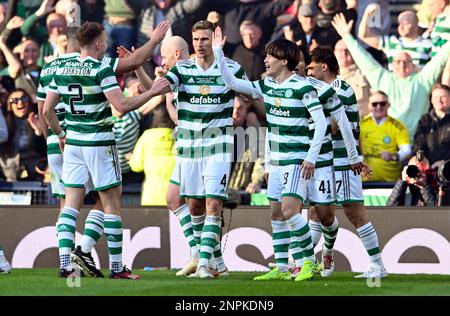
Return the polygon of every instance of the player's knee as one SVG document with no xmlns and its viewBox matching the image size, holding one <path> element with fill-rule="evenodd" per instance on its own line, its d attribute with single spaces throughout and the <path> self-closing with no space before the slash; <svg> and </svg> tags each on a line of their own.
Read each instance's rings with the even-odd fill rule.
<svg viewBox="0 0 450 316">
<path fill-rule="evenodd" d="M 195 200 L 191 198 L 188 204 L 191 215 L 198 216 L 202 215 L 205 213 L 204 206 Z"/>
<path fill-rule="evenodd" d="M 173 195 L 169 195 L 169 193 L 166 197 L 166 200 L 167 206 L 170 210 L 174 211 L 180 207 L 182 205 L 180 205 L 178 197 L 174 197 Z"/>
<path fill-rule="evenodd" d="M 283 217 L 287 219 L 290 218 L 297 213 L 299 212 L 297 211 L 293 208 L 287 207 L 286 207 L 282 209 L 282 213 Z"/>
<path fill-rule="evenodd" d="M 222 201 L 214 199 L 210 199 L 206 201 L 206 206 L 208 214 L 214 215 L 216 216 L 220 215 L 220 213 L 222 209 Z"/>
</svg>

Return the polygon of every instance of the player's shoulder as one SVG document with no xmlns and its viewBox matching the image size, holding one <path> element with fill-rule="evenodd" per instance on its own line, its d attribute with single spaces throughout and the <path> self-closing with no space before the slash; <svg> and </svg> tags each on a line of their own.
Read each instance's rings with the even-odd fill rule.
<svg viewBox="0 0 450 316">
<path fill-rule="evenodd" d="M 268 85 L 272 85 L 276 84 L 276 82 L 275 78 L 274 78 L 270 76 L 266 76 L 262 79 L 258 81 L 261 82 L 265 85 L 267 86 Z"/>
<path fill-rule="evenodd" d="M 331 86 L 323 81 L 317 79 L 313 77 L 308 77 L 310 76 L 306 77 L 306 78 L 310 84 L 311 85 L 318 90 L 322 90 L 328 88 L 332 87 Z"/>
<path fill-rule="evenodd" d="M 224 58 L 226 65 L 230 68 L 240 68 L 241 66 L 238 62 L 230 58 L 226 57 Z"/>
<path fill-rule="evenodd" d="M 341 78 L 339 77 L 337 77 L 331 84 L 334 89 L 339 93 L 344 95 L 349 96 L 354 94 L 354 91 L 350 84 Z"/>
<path fill-rule="evenodd" d="M 179 61 L 176 63 L 175 67 L 180 68 L 190 68 L 195 67 L 195 58 L 190 58 L 185 60 Z"/>
<path fill-rule="evenodd" d="M 50 62 L 44 65 L 41 70 L 45 74 L 48 70 L 49 69 L 54 69 L 60 66 L 65 62 L 75 57 L 79 56 L 79 53 L 71 53 L 69 54 L 65 54 L 60 56 L 56 58 Z"/>
</svg>

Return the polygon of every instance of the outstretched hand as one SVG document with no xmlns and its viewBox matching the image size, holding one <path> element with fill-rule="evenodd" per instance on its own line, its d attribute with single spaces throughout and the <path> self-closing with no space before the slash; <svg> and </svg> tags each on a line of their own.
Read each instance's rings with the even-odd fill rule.
<svg viewBox="0 0 450 316">
<path fill-rule="evenodd" d="M 354 21 L 354 20 L 347 22 L 343 13 L 339 13 L 341 14 L 336 14 L 332 21 L 332 24 L 335 29 L 340 36 L 343 37 L 346 35 L 351 33 L 352 28 Z"/>
<path fill-rule="evenodd" d="M 123 58 L 130 57 L 133 53 L 135 50 L 134 46 L 132 47 L 132 51 L 128 50 L 128 49 L 121 45 L 117 47 L 117 56 L 118 54 L 119 58 Z"/>
<path fill-rule="evenodd" d="M 223 37 L 221 28 L 218 26 L 217 26 L 213 34 L 213 39 L 212 43 L 214 47 L 216 45 L 223 48 L 226 42 L 227 36 Z"/>
<path fill-rule="evenodd" d="M 165 36 L 170 26 L 169 23 L 169 21 L 165 20 L 160 23 L 157 26 L 151 33 L 150 37 L 151 39 L 152 40 L 158 43 L 161 43 Z"/>
<path fill-rule="evenodd" d="M 55 0 L 44 0 L 39 8 L 35 13 L 36 16 L 41 17 L 54 11 L 55 9 Z"/>
<path fill-rule="evenodd" d="M 24 24 L 24 19 L 18 16 L 15 16 L 9 20 L 6 26 L 7 29 L 11 30 L 19 28 Z"/>
</svg>

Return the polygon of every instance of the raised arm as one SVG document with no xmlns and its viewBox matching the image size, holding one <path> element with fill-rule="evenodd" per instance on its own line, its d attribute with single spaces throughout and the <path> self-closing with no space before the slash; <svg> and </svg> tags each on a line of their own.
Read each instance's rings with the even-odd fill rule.
<svg viewBox="0 0 450 316">
<path fill-rule="evenodd" d="M 22 67 L 20 62 L 18 58 L 14 55 L 10 48 L 6 45 L 4 37 L 0 37 L 0 49 L 3 53 L 5 57 L 6 61 L 8 65 L 8 69 L 9 75 L 12 79 L 16 79 L 22 71 Z"/>
<path fill-rule="evenodd" d="M 390 80 L 386 80 L 389 76 L 393 76 L 390 72 L 381 66 L 356 40 L 350 33 L 353 21 L 347 23 L 344 16 L 341 14 L 337 14 L 332 21 L 333 26 L 344 41 L 358 67 L 369 82 L 372 88 L 376 90 L 388 91 L 390 82 Z"/>
<path fill-rule="evenodd" d="M 448 62 L 450 55 L 450 42 L 448 42 L 440 48 L 438 53 L 427 63 L 417 75 L 420 82 L 424 85 L 427 90 L 431 90 L 431 88 L 437 81 L 439 77 L 443 70 L 444 66 Z"/>
<path fill-rule="evenodd" d="M 169 83 L 167 79 L 163 78 L 155 81 L 155 82 L 150 90 L 144 92 L 144 93 L 134 97 L 125 97 L 120 89 L 114 89 L 109 91 L 104 94 L 108 100 L 115 108 L 118 111 L 123 115 L 128 112 L 135 110 L 139 108 L 152 98 L 170 91 Z"/>
<path fill-rule="evenodd" d="M 379 49 L 380 41 L 380 36 L 372 32 L 372 31 L 369 25 L 369 20 L 376 14 L 380 14 L 380 8 L 378 4 L 373 3 L 368 5 L 362 17 L 359 28 L 358 33 L 358 37 L 364 42 L 368 45 L 376 49 Z"/>
<path fill-rule="evenodd" d="M 358 156 L 357 146 L 350 123 L 348 119 L 344 108 L 340 107 L 338 110 L 331 113 L 332 118 L 335 120 L 341 132 L 345 145 L 348 156 L 350 166 L 351 165 L 356 165 L 362 163 L 362 157 Z M 356 169 L 351 168 L 359 174 L 361 171 L 362 165 L 355 167 Z"/>
<path fill-rule="evenodd" d="M 222 36 L 222 32 L 220 27 L 217 27 L 213 35 L 213 49 L 217 64 L 218 64 L 223 80 L 226 86 L 235 91 L 243 93 L 251 96 L 254 98 L 263 98 L 262 92 L 250 81 L 236 78 L 230 71 L 227 66 L 224 55 L 222 49 L 226 41 L 226 36 L 224 39 Z"/>
<path fill-rule="evenodd" d="M 139 67 L 139 68 L 135 70 L 135 74 L 138 79 L 144 88 L 146 90 L 150 90 L 152 85 L 153 85 L 153 81 L 142 66 Z M 129 51 L 128 49 L 121 45 L 121 46 L 117 47 L 117 53 L 119 57 L 120 58 L 128 58 L 132 56 L 135 51 L 136 51 L 134 47 L 131 48 L 132 51 Z M 119 60 L 119 66 L 120 64 L 120 59 Z"/>
<path fill-rule="evenodd" d="M 450 58 L 448 58 L 442 75 L 441 85 L 442 84 L 446 85 L 450 87 Z"/>
<path fill-rule="evenodd" d="M 116 73 L 126 73 L 137 69 L 150 59 L 157 45 L 161 43 L 164 38 L 166 33 L 169 28 L 169 21 L 163 21 L 153 30 L 151 34 L 150 39 L 145 45 L 135 50 L 135 51 L 132 55 L 125 58 L 120 58 L 119 63 Z"/>
</svg>

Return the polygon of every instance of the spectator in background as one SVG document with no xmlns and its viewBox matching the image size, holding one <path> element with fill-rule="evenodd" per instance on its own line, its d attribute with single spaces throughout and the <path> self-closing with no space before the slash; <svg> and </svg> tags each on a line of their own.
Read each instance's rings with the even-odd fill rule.
<svg viewBox="0 0 450 316">
<path fill-rule="evenodd" d="M 450 0 L 434 0 L 430 2 L 430 9 L 434 23 L 432 31 L 430 36 L 432 41 L 432 56 L 435 56 L 442 47 L 450 38 Z"/>
<path fill-rule="evenodd" d="M 341 39 L 336 43 L 334 51 L 336 57 L 338 61 L 340 70 L 339 77 L 342 77 L 351 86 L 354 91 L 357 98 L 357 102 L 359 109 L 359 114 L 360 118 L 362 118 L 369 114 L 368 103 L 371 92 L 369 83 L 355 63 L 344 41 Z"/>
<path fill-rule="evenodd" d="M 401 179 L 397 181 L 388 202 L 389 206 L 405 205 L 405 193 L 408 185 L 412 194 L 411 204 L 416 206 L 419 202 L 426 206 L 443 205 L 450 205 L 450 186 L 446 185 L 442 186 L 443 192 L 440 202 L 438 197 L 439 184 L 436 180 L 436 171 L 446 160 L 450 159 L 450 152 L 448 149 L 450 145 L 450 133 L 448 132 L 450 128 L 450 87 L 442 84 L 437 84 L 433 86 L 431 97 L 431 101 L 433 108 L 430 112 L 422 117 L 414 137 L 414 151 L 421 154 L 422 164 L 433 171 L 424 173 L 424 168 L 419 168 L 417 176 L 413 178 L 408 177 L 405 166 Z M 415 161 L 411 163 L 418 165 Z"/>
<path fill-rule="evenodd" d="M 265 58 L 264 49 L 260 42 L 262 33 L 261 28 L 253 22 L 248 20 L 241 22 L 240 30 L 242 41 L 234 50 L 232 55 L 232 59 L 239 63 L 243 68 L 250 81 L 259 80 L 261 75 L 265 70 L 264 59 Z"/>
<path fill-rule="evenodd" d="M 408 185 L 412 194 L 412 205 L 417 205 L 420 199 L 422 205 L 429 206 L 433 206 L 438 204 L 438 184 L 435 177 L 436 171 L 445 161 L 450 159 L 450 135 L 449 131 L 450 127 L 450 87 L 442 84 L 435 84 L 432 89 L 432 101 L 433 109 L 421 118 L 416 134 L 414 136 L 414 143 L 413 148 L 415 153 L 422 152 L 422 163 L 435 172 L 424 173 L 420 168 L 417 177 L 413 178 L 408 178 L 405 166 L 401 179 L 396 183 L 388 202 L 389 206 L 405 205 L 405 192 Z M 440 205 L 450 205 L 450 186 L 443 186 L 443 197 Z M 412 157 L 415 161 L 416 156 Z M 417 163 L 413 160 L 413 164 Z"/>
<path fill-rule="evenodd" d="M 419 27 L 426 30 L 427 34 L 429 29 L 430 33 L 431 32 L 433 24 L 433 19 L 431 9 L 431 2 L 435 0 L 422 0 L 422 1 L 418 8 L 417 14 L 419 22 Z"/>
<path fill-rule="evenodd" d="M 413 148 L 415 153 L 419 150 L 423 150 L 425 156 L 428 160 L 432 168 L 436 168 L 446 160 L 450 159 L 450 90 L 449 86 L 441 84 L 435 84 L 432 88 L 431 101 L 433 106 L 432 110 L 420 119 L 417 130 L 414 136 L 414 144 Z"/>
<path fill-rule="evenodd" d="M 410 136 L 414 135 L 420 117 L 428 111 L 429 105 L 429 92 L 431 88 L 437 81 L 446 63 L 450 63 L 450 43 L 443 46 L 435 57 L 431 61 L 427 63 L 419 73 L 414 73 L 415 67 L 409 54 L 404 51 L 394 57 L 393 66 L 393 72 L 388 71 L 379 64 L 355 39 L 350 33 L 352 23 L 347 23 L 343 16 L 337 15 L 333 21 L 333 25 L 341 36 L 350 52 L 356 64 L 367 79 L 373 89 L 382 91 L 388 95 L 390 99 L 389 115 L 401 121 L 406 127 Z"/>
<path fill-rule="evenodd" d="M 67 22 L 66 24 L 66 19 L 63 15 L 53 12 L 55 8 L 54 9 L 55 0 L 44 0 L 38 10 L 33 14 L 27 17 L 20 29 L 22 36 L 36 41 L 40 47 L 40 56 L 38 65 L 42 66 L 51 61 L 58 56 L 55 53 L 57 46 L 58 37 L 66 32 Z M 46 28 L 44 29 L 39 28 L 37 22 L 46 16 Z"/>
<path fill-rule="evenodd" d="M 142 193 L 141 205 L 166 205 L 166 195 L 169 182 L 176 161 L 175 144 L 175 140 L 173 136 L 173 131 L 174 125 L 168 114 L 166 107 L 160 106 L 154 110 L 154 117 L 152 127 L 144 132 L 138 141 L 129 162 L 133 172 L 144 172 L 145 176 Z"/>
<path fill-rule="evenodd" d="M 129 158 L 133 151 L 140 135 L 140 126 L 144 117 L 157 106 L 161 104 L 164 100 L 163 96 L 158 96 L 151 99 L 141 107 L 135 111 L 129 112 L 122 116 L 121 114 L 112 107 L 113 120 L 114 124 L 113 129 L 118 151 L 118 156 L 123 182 L 139 182 L 143 179 L 142 175 L 132 172 L 129 163 Z M 135 77 L 129 77 L 126 82 L 124 94 L 127 97 L 133 97 L 142 94 L 145 90 L 140 81 Z"/>
<path fill-rule="evenodd" d="M 104 27 L 109 39 L 106 55 L 111 56 L 115 56 L 116 48 L 121 45 L 128 48 L 135 46 L 137 26 L 137 19 L 134 11 L 131 9 L 126 0 L 105 0 L 105 18 L 103 22 Z M 156 25 L 164 19 L 160 21 L 156 21 Z M 141 44 L 145 44 L 147 40 Z M 150 32 L 146 33 L 150 35 Z"/>
<path fill-rule="evenodd" d="M 411 195 L 411 200 L 408 206 L 436 206 L 436 188 L 435 187 L 436 183 L 432 176 L 428 175 L 419 169 L 416 177 L 409 177 L 407 171 L 410 166 L 427 166 L 430 164 L 426 159 L 419 162 L 416 156 L 413 156 L 409 161 L 407 166 L 404 167 L 401 175 L 401 179 L 397 180 L 392 190 L 387 202 L 387 206 L 406 206 L 406 192 L 409 187 Z"/>
<path fill-rule="evenodd" d="M 414 64 L 420 69 L 431 59 L 431 41 L 420 36 L 419 33 L 418 19 L 416 13 L 413 11 L 403 11 L 398 17 L 398 28 L 397 28 L 399 36 L 395 35 L 387 36 L 381 36 L 372 32 L 369 26 L 369 22 L 374 14 L 380 14 L 378 5 L 373 4 L 369 5 L 364 13 L 360 26 L 358 34 L 361 40 L 374 49 L 382 50 L 387 56 L 389 70 L 393 71 L 393 61 L 395 56 L 402 52 L 407 52 L 411 57 Z"/>
<path fill-rule="evenodd" d="M 388 97 L 384 92 L 378 91 L 369 96 L 369 106 L 370 114 L 361 120 L 360 136 L 363 155 L 373 172 L 372 177 L 369 181 L 396 181 L 400 176 L 402 165 L 402 161 L 409 158 L 411 151 L 411 146 L 407 130 L 402 123 L 388 115 L 388 110 L 389 106 Z"/>
<path fill-rule="evenodd" d="M 36 171 L 36 167 L 39 161 L 46 157 L 46 149 L 45 140 L 40 129 L 39 120 L 37 114 L 32 111 L 32 105 L 31 97 L 22 89 L 16 89 L 8 95 L 6 119 L 9 137 L 7 143 L 0 147 L 0 164 L 3 174 L 7 181 L 13 182 L 19 180 L 38 180 L 40 177 Z"/>
<path fill-rule="evenodd" d="M 262 158 L 257 156 L 257 152 L 258 144 L 249 144 L 248 140 L 255 141 L 246 137 L 242 137 L 234 141 L 236 157 L 235 161 L 232 166 L 228 188 L 228 192 L 230 199 L 235 201 L 239 204 L 250 204 L 250 200 L 241 200 L 240 192 L 253 193 L 260 192 L 262 184 L 264 183 L 264 162 Z M 253 125 L 248 125 L 247 119 L 251 105 L 251 100 L 242 94 L 236 94 L 234 101 L 233 116 L 233 126 L 237 128 L 241 127 L 244 131 L 248 128 L 255 128 L 256 135 L 258 135 L 259 124 Z M 264 144 L 263 139 L 261 144 Z"/>
<path fill-rule="evenodd" d="M 41 68 L 38 66 L 39 50 L 39 46 L 34 40 L 26 40 L 13 50 L 19 54 L 19 59 L 16 56 L 6 44 L 4 38 L 0 36 L 0 49 L 3 53 L 8 64 L 8 67 L 3 69 L 1 73 L 3 75 L 9 75 L 14 81 L 16 88 L 24 89 L 32 99 L 32 103 L 35 103 L 38 81 Z"/>
<path fill-rule="evenodd" d="M 217 26 L 221 26 L 219 27 L 223 28 L 223 19 L 221 15 L 216 11 L 211 11 L 209 12 L 208 12 L 206 20 L 216 25 Z"/>
<path fill-rule="evenodd" d="M 251 20 L 261 27 L 262 31 L 261 43 L 263 47 L 268 43 L 275 29 L 277 21 L 277 17 L 285 12 L 285 11 L 291 4 L 293 0 L 279 0 L 275 1 L 271 0 L 216 0 L 212 1 L 207 1 L 206 5 L 208 11 L 216 11 L 223 16 L 224 26 L 224 33 L 227 37 L 227 43 L 231 45 L 237 45 L 241 40 L 239 29 L 240 23 L 245 20 Z"/>
<path fill-rule="evenodd" d="M 356 21 L 358 15 L 356 9 L 357 1 L 353 1 L 347 0 L 347 5 L 342 7 L 339 0 L 319 0 L 318 5 L 320 10 L 317 16 L 317 23 L 318 27 L 323 28 L 330 29 L 329 36 L 334 38 L 335 43 L 340 37 L 332 27 L 331 23 L 335 15 L 341 12 L 345 17 L 347 21 L 351 20 Z M 355 29 L 353 29 L 351 34 L 355 34 Z"/>
<path fill-rule="evenodd" d="M 309 64 L 309 52 L 318 46 L 330 45 L 331 43 L 327 39 L 330 29 L 325 29 L 317 27 L 317 18 L 318 10 L 314 4 L 302 4 L 298 12 L 297 19 L 287 25 L 283 26 L 282 34 L 276 33 L 273 38 L 275 39 L 281 37 L 294 42 L 299 46 L 303 54 L 304 54 L 306 63 Z"/>
<path fill-rule="evenodd" d="M 148 1 L 143 1 L 146 5 L 142 8 L 135 7 L 140 12 L 138 24 L 138 36 L 137 43 L 138 47 L 143 45 L 149 38 L 149 35 L 156 25 L 163 20 L 167 19 L 170 23 L 170 29 L 167 36 L 176 35 L 180 36 L 184 39 L 191 45 L 191 33 L 192 23 L 190 17 L 193 14 L 202 6 L 206 3 L 206 0 L 181 0 L 177 1 L 171 0 L 146 0 Z M 159 55 L 154 62 L 158 65 L 161 64 Z"/>
<path fill-rule="evenodd" d="M 105 12 L 105 1 L 103 0 L 86 0 L 84 1 L 80 1 L 79 3 L 81 11 L 81 20 L 83 21 L 87 21 L 96 22 L 102 24 L 104 20 Z M 133 38 L 135 39 L 136 38 L 136 34 L 134 34 Z"/>
</svg>

